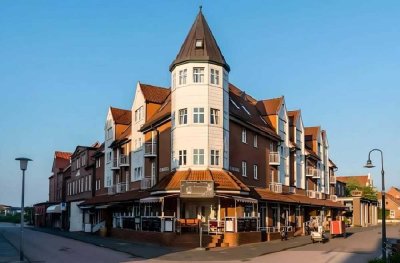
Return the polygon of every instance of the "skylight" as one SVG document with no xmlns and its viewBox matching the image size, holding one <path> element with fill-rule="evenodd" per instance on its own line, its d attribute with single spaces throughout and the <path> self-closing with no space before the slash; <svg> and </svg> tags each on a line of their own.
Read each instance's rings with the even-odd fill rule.
<svg viewBox="0 0 400 263">
<path fill-rule="evenodd" d="M 260 115 L 260 118 L 263 122 L 264 124 L 268 124 L 267 123 Z"/>
<path fill-rule="evenodd" d="M 252 115 L 250 113 L 245 106 L 242 105 L 242 107 L 249 116 Z"/>
<path fill-rule="evenodd" d="M 240 110 L 239 106 L 230 98 L 230 100 L 235 107 Z"/>
</svg>

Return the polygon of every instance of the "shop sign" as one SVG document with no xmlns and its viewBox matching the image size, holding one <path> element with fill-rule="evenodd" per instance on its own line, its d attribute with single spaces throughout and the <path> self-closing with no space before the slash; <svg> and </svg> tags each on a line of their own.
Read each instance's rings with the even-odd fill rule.
<svg viewBox="0 0 400 263">
<path fill-rule="evenodd" d="M 214 191 L 214 182 L 212 181 L 181 181 L 180 192 L 180 197 L 193 198 L 213 198 L 215 194 Z"/>
<path fill-rule="evenodd" d="M 356 197 L 361 197 L 363 193 L 363 192 L 357 189 L 355 190 L 354 190 L 350 192 L 351 196 Z"/>
</svg>

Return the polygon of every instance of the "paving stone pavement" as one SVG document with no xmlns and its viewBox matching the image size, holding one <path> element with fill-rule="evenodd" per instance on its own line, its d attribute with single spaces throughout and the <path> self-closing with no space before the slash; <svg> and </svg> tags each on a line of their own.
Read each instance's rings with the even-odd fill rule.
<svg viewBox="0 0 400 263">
<path fill-rule="evenodd" d="M 19 252 L 9 241 L 5 239 L 3 235 L 0 232 L 0 262 L 3 263 L 15 262 L 19 262 Z"/>
</svg>

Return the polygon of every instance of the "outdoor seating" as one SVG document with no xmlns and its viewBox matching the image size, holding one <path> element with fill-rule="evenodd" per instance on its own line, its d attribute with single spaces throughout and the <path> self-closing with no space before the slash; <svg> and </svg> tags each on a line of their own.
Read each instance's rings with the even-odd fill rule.
<svg viewBox="0 0 400 263">
<path fill-rule="evenodd" d="M 180 232 L 185 229 L 189 232 L 197 232 L 199 227 L 200 220 L 199 219 L 189 218 L 182 218 L 178 220 L 177 221 L 177 228 L 179 231 Z"/>
</svg>

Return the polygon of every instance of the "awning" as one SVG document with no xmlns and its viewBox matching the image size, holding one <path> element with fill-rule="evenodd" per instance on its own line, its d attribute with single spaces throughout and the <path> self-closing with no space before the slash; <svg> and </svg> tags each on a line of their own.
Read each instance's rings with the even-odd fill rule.
<svg viewBox="0 0 400 263">
<path fill-rule="evenodd" d="M 59 203 L 58 205 L 54 205 L 50 206 L 46 209 L 46 213 L 50 214 L 53 213 L 61 213 L 61 206 Z"/>
<path fill-rule="evenodd" d="M 257 204 L 258 202 L 258 200 L 252 198 L 244 197 L 233 196 L 233 199 L 238 202 L 247 203 Z"/>
<path fill-rule="evenodd" d="M 98 205 L 100 206 L 95 206 L 95 209 L 104 209 L 109 207 L 111 205 Z"/>
<path fill-rule="evenodd" d="M 140 203 L 157 203 L 162 202 L 162 201 L 164 197 L 146 197 L 148 198 L 144 198 L 140 199 Z"/>
</svg>

